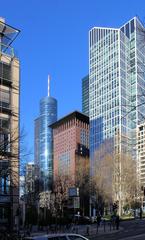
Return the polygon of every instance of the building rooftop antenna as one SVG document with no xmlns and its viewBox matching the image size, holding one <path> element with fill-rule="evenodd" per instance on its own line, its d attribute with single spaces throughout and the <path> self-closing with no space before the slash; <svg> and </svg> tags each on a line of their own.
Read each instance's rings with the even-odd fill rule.
<svg viewBox="0 0 145 240">
<path fill-rule="evenodd" d="M 50 75 L 48 75 L 48 98 L 50 95 Z"/>
</svg>

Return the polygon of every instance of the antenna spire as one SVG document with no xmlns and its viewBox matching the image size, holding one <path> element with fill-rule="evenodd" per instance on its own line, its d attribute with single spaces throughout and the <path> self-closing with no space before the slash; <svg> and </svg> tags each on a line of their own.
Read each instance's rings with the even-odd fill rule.
<svg viewBox="0 0 145 240">
<path fill-rule="evenodd" d="M 48 96 L 50 96 L 50 75 L 48 75 Z"/>
</svg>

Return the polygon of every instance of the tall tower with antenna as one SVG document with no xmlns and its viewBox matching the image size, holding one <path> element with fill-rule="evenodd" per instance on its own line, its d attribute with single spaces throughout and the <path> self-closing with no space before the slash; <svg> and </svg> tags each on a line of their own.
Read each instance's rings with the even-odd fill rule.
<svg viewBox="0 0 145 240">
<path fill-rule="evenodd" d="M 50 79 L 51 79 L 49 74 L 48 77 L 48 98 L 50 95 Z"/>
<path fill-rule="evenodd" d="M 48 91 L 47 96 L 42 98 L 40 101 L 40 114 L 39 116 L 35 121 L 35 162 L 38 166 L 39 170 L 39 177 L 41 181 L 42 191 L 44 191 L 51 190 L 52 184 L 53 164 L 53 156 L 52 133 L 52 129 L 48 126 L 57 121 L 57 100 L 54 98 L 50 96 L 50 75 L 48 75 Z"/>
</svg>

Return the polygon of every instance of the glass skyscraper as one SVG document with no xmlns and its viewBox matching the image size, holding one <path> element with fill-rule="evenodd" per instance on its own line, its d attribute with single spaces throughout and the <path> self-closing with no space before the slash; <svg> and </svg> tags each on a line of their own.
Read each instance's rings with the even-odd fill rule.
<svg viewBox="0 0 145 240">
<path fill-rule="evenodd" d="M 88 116 L 89 116 L 89 75 L 85 76 L 82 80 L 82 112 Z"/>
<path fill-rule="evenodd" d="M 105 28 L 95 27 L 90 30 L 89 37 L 89 106 L 90 128 L 90 144 L 91 166 L 92 174 L 95 160 L 95 153 L 101 144 L 107 139 L 114 141 L 116 133 L 120 135 L 121 139 L 118 143 L 119 151 L 125 150 L 126 146 L 135 154 L 136 130 L 137 125 L 141 123 L 145 116 L 145 106 L 143 103 L 145 100 L 143 94 L 145 90 L 145 33 L 145 28 L 137 17 L 135 17 L 119 28 Z"/>
<path fill-rule="evenodd" d="M 40 114 L 39 118 L 40 119 L 34 122 L 36 123 L 39 129 L 36 131 L 35 127 L 35 131 L 37 133 L 35 137 L 35 141 L 38 143 L 34 145 L 40 149 L 35 149 L 35 152 L 37 152 L 37 155 L 35 155 L 35 163 L 38 163 L 39 171 L 39 176 L 42 183 L 43 191 L 50 190 L 52 185 L 53 163 L 53 150 L 52 139 L 53 141 L 52 134 L 52 129 L 48 126 L 50 125 L 57 121 L 57 101 L 55 98 L 51 97 L 49 93 L 47 94 L 49 95 L 45 97 L 40 100 Z M 39 134 L 39 139 L 38 141 L 38 130 Z M 39 125 L 38 122 L 38 121 L 39 121 Z"/>
</svg>

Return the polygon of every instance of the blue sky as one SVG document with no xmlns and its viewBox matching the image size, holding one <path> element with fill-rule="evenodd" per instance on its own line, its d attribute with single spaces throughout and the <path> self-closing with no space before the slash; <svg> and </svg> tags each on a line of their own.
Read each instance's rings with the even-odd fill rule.
<svg viewBox="0 0 145 240">
<path fill-rule="evenodd" d="M 17 56 L 20 58 L 21 66 L 21 124 L 27 133 L 25 141 L 27 146 L 32 149 L 34 144 L 34 120 L 39 114 L 39 101 L 43 96 L 47 95 L 47 75 L 51 74 L 51 95 L 58 99 L 58 116 L 61 117 L 70 112 L 77 109 L 81 111 L 81 80 L 88 72 L 88 30 L 95 26 L 119 27 L 131 18 L 138 15 L 145 24 L 145 1 L 143 0 L 83 0 L 28 0 L 8 0 L 6 1 L 1 1 L 1 11 L 0 15 L 5 18 L 7 23 L 21 30 L 21 32 L 14 44 Z M 33 160 L 33 155 L 29 157 Z"/>
</svg>

